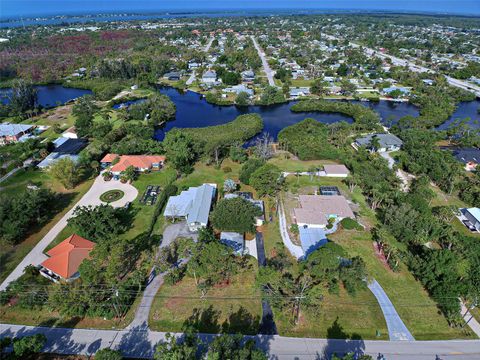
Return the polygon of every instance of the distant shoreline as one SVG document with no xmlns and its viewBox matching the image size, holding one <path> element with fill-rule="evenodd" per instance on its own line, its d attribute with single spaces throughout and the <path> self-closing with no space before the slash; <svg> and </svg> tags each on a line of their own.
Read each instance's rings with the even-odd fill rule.
<svg viewBox="0 0 480 360">
<path fill-rule="evenodd" d="M 6 24 L 14 22 L 29 21 L 38 21 L 40 24 L 42 21 L 63 20 L 67 21 L 72 19 L 85 20 L 89 21 L 101 18 L 118 18 L 145 17 L 145 20 L 151 19 L 172 18 L 184 18 L 197 17 L 203 15 L 215 15 L 215 17 L 228 16 L 243 17 L 258 16 L 293 15 L 312 15 L 333 14 L 344 15 L 348 14 L 357 15 L 410 15 L 436 17 L 444 17 L 449 16 L 471 18 L 480 18 L 480 11 L 476 14 L 460 12 L 424 11 L 415 11 L 385 10 L 347 9 L 323 9 L 319 8 L 299 9 L 295 8 L 287 9 L 276 9 L 211 9 L 185 10 L 177 9 L 157 11 L 119 11 L 95 13 L 91 12 L 71 12 L 52 14 L 9 15 L 5 16 L 0 20 L 0 24 Z"/>
</svg>

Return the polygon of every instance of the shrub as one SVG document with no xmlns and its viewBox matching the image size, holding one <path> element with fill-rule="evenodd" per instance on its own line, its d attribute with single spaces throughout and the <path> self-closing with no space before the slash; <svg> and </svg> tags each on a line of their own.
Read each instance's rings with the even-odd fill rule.
<svg viewBox="0 0 480 360">
<path fill-rule="evenodd" d="M 343 229 L 348 230 L 355 230 L 362 231 L 363 229 L 363 227 L 356 221 L 350 218 L 343 218 L 340 223 Z"/>
<path fill-rule="evenodd" d="M 123 359 L 122 355 L 120 351 L 107 348 L 103 348 L 105 349 L 98 350 L 95 354 L 94 360 L 121 360 Z"/>
</svg>

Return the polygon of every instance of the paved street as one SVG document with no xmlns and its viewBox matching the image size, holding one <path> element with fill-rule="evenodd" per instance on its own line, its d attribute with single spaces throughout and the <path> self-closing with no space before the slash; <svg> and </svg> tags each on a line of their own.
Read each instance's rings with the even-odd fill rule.
<svg viewBox="0 0 480 360">
<path fill-rule="evenodd" d="M 381 59 L 385 59 L 387 58 L 391 60 L 393 65 L 400 66 L 408 66 L 411 71 L 418 72 L 427 72 L 433 74 L 437 73 L 430 69 L 420 65 L 418 65 L 411 61 L 403 59 L 387 54 L 382 53 L 374 49 L 368 48 L 355 43 L 350 42 L 349 44 L 354 48 L 362 47 L 366 55 L 372 56 L 376 56 Z M 476 96 L 480 96 L 480 86 L 468 83 L 465 81 L 457 79 L 447 76 L 445 76 L 447 82 L 451 85 L 474 93 Z M 340 40 L 332 35 L 322 34 L 326 38 L 330 40 Z"/>
<path fill-rule="evenodd" d="M 250 36 L 257 51 L 260 58 L 261 58 L 262 64 L 270 86 L 275 86 L 275 84 L 273 76 L 274 76 L 273 72 L 270 67 L 263 51 L 258 44 L 254 36 L 252 35 Z"/>
<path fill-rule="evenodd" d="M 124 192 L 124 196 L 119 200 L 110 204 L 115 207 L 120 207 L 125 205 L 125 203 L 133 201 L 137 197 L 138 193 L 136 188 L 129 184 L 124 184 L 119 181 L 104 181 L 100 174 L 95 180 L 92 186 L 84 196 L 56 223 L 44 237 L 25 257 L 22 261 L 5 280 L 0 286 L 0 290 L 5 290 L 9 283 L 19 278 L 23 273 L 25 267 L 31 264 L 37 265 L 44 261 L 47 257 L 43 253 L 46 248 L 67 225 L 67 221 L 72 215 L 75 209 L 79 206 L 86 206 L 90 205 L 94 206 L 102 204 L 100 200 L 100 195 L 109 190 L 113 190 L 118 189 Z"/>
<path fill-rule="evenodd" d="M 293 338 L 271 335 L 259 335 L 247 338 L 253 338 L 261 349 L 268 353 L 270 359 L 281 360 L 317 360 L 329 358 L 333 353 L 342 354 L 348 352 L 354 352 L 358 354 L 368 354 L 376 358 L 379 353 L 383 354 L 387 360 L 453 360 L 480 359 L 480 340 L 422 341 L 404 341 L 400 342 L 359 340 L 336 340 L 301 338 Z M 64 354 L 74 354 L 91 355 L 101 348 L 108 347 L 121 350 L 125 356 L 140 358 L 148 358 L 152 356 L 155 344 L 165 339 L 165 332 L 155 332 L 137 328 L 119 331 L 113 330 L 76 329 L 56 328 L 44 328 L 15 325 L 0 324 L 0 338 L 10 336 L 25 336 L 40 333 L 46 334 L 47 343 L 43 351 Z M 201 335 L 202 340 L 210 341 L 214 335 Z"/>
<path fill-rule="evenodd" d="M 188 79 L 187 78 L 186 85 L 191 85 L 196 79 L 196 71 L 194 70 L 193 69 L 192 73 Z M 214 37 L 211 37 L 206 45 L 204 49 L 204 52 L 208 52 L 210 49 L 214 39 Z"/>
</svg>

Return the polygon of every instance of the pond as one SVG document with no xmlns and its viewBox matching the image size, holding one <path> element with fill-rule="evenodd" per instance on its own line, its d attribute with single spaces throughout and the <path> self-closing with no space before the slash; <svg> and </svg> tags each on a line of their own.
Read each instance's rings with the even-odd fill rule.
<svg viewBox="0 0 480 360">
<path fill-rule="evenodd" d="M 56 84 L 54 85 L 39 85 L 34 87 L 37 89 L 38 103 L 42 106 L 46 108 L 57 106 L 58 104 L 62 105 L 70 101 L 87 94 L 92 94 L 91 90 L 82 89 L 65 87 L 61 85 Z M 9 100 L 8 96 L 11 92 L 11 88 L 0 89 L 0 102 L 3 104 L 8 104 Z"/>
<path fill-rule="evenodd" d="M 167 123 L 164 127 L 157 129 L 155 136 L 156 140 L 162 140 L 166 132 L 175 127 L 181 128 L 196 127 L 202 127 L 225 124 L 235 119 L 237 116 L 248 113 L 258 113 L 262 118 L 264 122 L 264 132 L 268 133 L 275 138 L 282 129 L 310 117 L 327 124 L 343 121 L 352 123 L 353 119 L 345 115 L 337 113 L 323 113 L 319 112 L 297 113 L 291 112 L 290 107 L 296 103 L 295 101 L 287 103 L 268 106 L 251 106 L 243 108 L 239 108 L 235 106 L 219 106 L 208 103 L 202 96 L 197 93 L 189 91 L 184 93 L 173 88 L 166 87 L 158 89 L 162 93 L 168 95 L 175 104 L 177 108 L 176 119 Z M 396 120 L 407 115 L 418 116 L 418 109 L 414 106 L 408 103 L 397 103 L 385 101 L 376 102 L 368 102 L 352 101 L 355 103 L 360 103 L 371 108 L 379 113 L 383 122 L 391 119 Z"/>
</svg>

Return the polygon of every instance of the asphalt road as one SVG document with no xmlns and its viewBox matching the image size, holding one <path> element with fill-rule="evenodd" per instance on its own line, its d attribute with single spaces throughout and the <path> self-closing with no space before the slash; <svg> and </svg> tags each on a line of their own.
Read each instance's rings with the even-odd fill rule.
<svg viewBox="0 0 480 360">
<path fill-rule="evenodd" d="M 119 200 L 110 204 L 115 207 L 119 207 L 124 206 L 126 202 L 131 202 L 137 197 L 138 193 L 136 188 L 129 184 L 124 184 L 119 181 L 112 180 L 105 182 L 100 174 L 95 180 L 93 184 L 86 194 L 57 222 L 43 238 L 25 257 L 21 262 L 9 275 L 0 286 L 0 290 L 5 290 L 9 283 L 17 279 L 23 274 L 25 267 L 31 264 L 37 265 L 44 261 L 47 257 L 43 252 L 47 247 L 65 227 L 68 219 L 72 216 L 75 209 L 79 206 L 86 206 L 90 205 L 94 206 L 102 204 L 100 200 L 100 195 L 109 190 L 118 189 L 124 191 L 124 196 Z"/>
<path fill-rule="evenodd" d="M 261 58 L 262 64 L 270 86 L 275 86 L 275 84 L 273 76 L 273 72 L 270 67 L 263 51 L 258 44 L 254 36 L 252 35 L 251 34 L 251 38 L 260 58 Z"/>
<path fill-rule="evenodd" d="M 404 59 L 399 58 L 391 55 L 382 53 L 371 48 L 363 47 L 366 54 L 370 56 L 376 56 L 382 59 L 389 58 L 392 62 L 393 65 L 400 66 L 407 66 L 411 71 L 418 72 L 427 72 L 432 74 L 436 73 L 436 72 L 424 66 L 418 65 L 411 61 Z M 448 83 L 453 86 L 472 92 L 477 96 L 480 96 L 480 86 L 474 85 L 462 80 L 456 79 L 445 75 L 445 77 Z M 335 37 L 330 35 L 323 34 L 326 38 L 331 40 L 335 39 L 339 39 Z M 355 48 L 361 47 L 361 45 L 354 43 L 350 42 L 350 45 Z"/>
<path fill-rule="evenodd" d="M 312 360 L 329 359 L 334 352 L 339 355 L 349 352 L 353 352 L 357 354 L 368 354 L 376 358 L 378 354 L 383 354 L 387 360 L 451 360 L 480 359 L 480 340 L 422 341 L 405 341 L 401 342 L 379 341 L 315 339 L 303 338 L 294 338 L 266 335 L 247 337 L 255 340 L 260 348 L 268 353 L 270 359 L 283 360 Z M 47 343 L 43 351 L 62 354 L 70 354 L 93 355 L 98 349 L 108 347 L 120 350 L 125 356 L 139 358 L 152 358 L 155 344 L 165 339 L 166 333 L 149 331 L 137 328 L 117 331 L 113 330 L 46 328 L 0 324 L 0 337 L 25 336 L 43 332 L 47 338 Z M 203 340 L 208 341 L 216 335 L 199 335 Z M 177 334 L 180 338 L 183 334 Z"/>
</svg>

